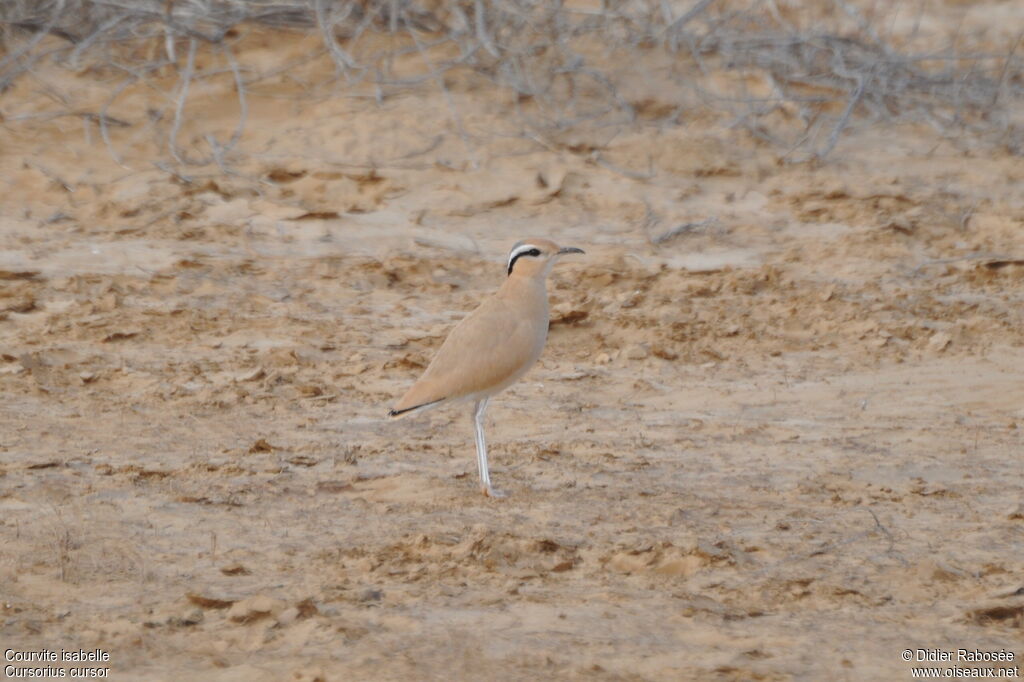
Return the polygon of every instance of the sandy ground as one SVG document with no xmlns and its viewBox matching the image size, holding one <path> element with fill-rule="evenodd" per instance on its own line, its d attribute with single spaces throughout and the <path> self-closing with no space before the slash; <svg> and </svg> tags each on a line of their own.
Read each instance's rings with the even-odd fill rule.
<svg viewBox="0 0 1024 682">
<path fill-rule="evenodd" d="M 228 169 L 160 171 L 138 93 L 111 110 L 134 124 L 111 132 L 123 166 L 113 160 L 89 116 L 23 120 L 2 128 L 0 238 L 0 644 L 17 649 L 102 648 L 115 680 L 248 680 L 533 679 L 664 680 L 911 679 L 904 648 L 1007 650 L 1024 657 L 1024 344 L 1024 197 L 1021 159 L 997 150 L 972 151 L 923 127 L 854 130 L 827 164 L 779 164 L 780 152 L 711 117 L 691 116 L 683 126 L 637 125 L 606 143 L 600 156 L 496 135 L 469 154 L 437 89 L 388 99 L 275 97 L 273 81 L 253 91 L 244 154 Z M 388 423 L 384 412 L 418 375 L 453 323 L 501 283 L 506 249 L 531 234 L 586 248 L 588 256 L 559 263 L 550 283 L 553 322 L 545 356 L 527 378 L 491 403 L 488 426 L 494 482 L 512 496 L 497 502 L 478 495 L 469 406 Z M 468 130 L 501 131 L 502 103 L 453 86 Z M 202 125 L 232 126 L 234 100 L 212 84 L 194 94 Z M 3 101 L 45 111 L 45 95 L 34 81 Z M 85 97 L 110 85 L 54 73 Z M 268 38 L 247 57 L 272 63 L 283 48 Z M 655 245 L 652 235 L 714 218 Z M 658 169 L 651 179 L 630 178 L 614 169 Z"/>
</svg>

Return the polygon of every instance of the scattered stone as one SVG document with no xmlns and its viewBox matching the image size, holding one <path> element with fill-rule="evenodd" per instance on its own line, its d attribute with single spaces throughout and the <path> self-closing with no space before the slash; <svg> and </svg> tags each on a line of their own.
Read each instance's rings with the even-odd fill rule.
<svg viewBox="0 0 1024 682">
<path fill-rule="evenodd" d="M 379 345 L 386 348 L 395 349 L 403 347 L 408 344 L 409 339 L 402 333 L 394 331 L 388 331 L 386 332 L 382 332 L 378 337 Z"/>
<path fill-rule="evenodd" d="M 103 342 L 107 343 L 130 339 L 138 336 L 139 332 L 133 330 L 131 331 L 117 331 L 109 334 L 103 338 Z"/>
<path fill-rule="evenodd" d="M 362 592 L 359 598 L 359 601 L 365 603 L 373 603 L 381 601 L 383 597 L 383 593 L 381 590 L 373 588 L 368 588 Z"/>
<path fill-rule="evenodd" d="M 310 597 L 297 604 L 295 608 L 298 610 L 298 619 L 305 619 L 319 614 L 321 612 Z"/>
<path fill-rule="evenodd" d="M 237 600 L 231 599 L 225 599 L 206 596 L 194 593 L 186 593 L 187 600 L 193 604 L 202 608 L 217 609 L 221 609 L 228 608 L 235 604 Z"/>
<path fill-rule="evenodd" d="M 9 302 L 0 305 L 0 312 L 25 313 L 31 312 L 36 309 L 37 305 L 36 300 L 30 296 L 24 296 L 19 298 L 16 298 Z"/>
<path fill-rule="evenodd" d="M 221 573 L 228 576 L 246 575 L 250 575 L 251 573 L 246 567 L 240 564 L 234 564 L 229 566 L 225 566 L 220 569 Z"/>
<path fill-rule="evenodd" d="M 248 200 L 244 198 L 240 198 L 210 206 L 206 210 L 205 214 L 206 219 L 215 224 L 236 225 L 255 213 L 249 204 Z"/>
<path fill-rule="evenodd" d="M 937 332 L 929 339 L 928 346 L 932 351 L 940 352 L 946 349 L 950 344 L 952 340 L 950 335 L 945 332 Z"/>
<path fill-rule="evenodd" d="M 151 618 L 143 622 L 143 626 L 149 628 L 157 628 L 166 626 L 173 627 L 185 627 L 197 625 L 204 620 L 204 613 L 202 609 L 194 606 L 187 606 L 176 605 L 168 607 L 158 608 Z"/>
<path fill-rule="evenodd" d="M 643 360 L 649 356 L 649 350 L 646 344 L 638 344 L 630 347 L 626 352 L 626 357 L 631 360 Z"/>
<path fill-rule="evenodd" d="M 277 622 L 281 625 L 289 625 L 297 620 L 299 616 L 299 609 L 293 606 L 281 611 L 276 618 Z"/>
<path fill-rule="evenodd" d="M 1024 604 L 1008 604 L 998 604 L 974 609 L 967 613 L 967 620 L 981 625 L 994 625 L 1024 627 Z"/>
<path fill-rule="evenodd" d="M 246 382 L 258 380 L 265 377 L 266 373 L 262 367 L 256 367 L 256 368 L 237 373 L 234 377 L 237 382 Z"/>
<path fill-rule="evenodd" d="M 670 361 L 678 359 L 679 354 L 667 346 L 654 346 L 651 351 L 653 355 L 659 358 Z"/>
<path fill-rule="evenodd" d="M 232 605 L 227 614 L 230 620 L 237 623 L 247 624 L 279 614 L 285 609 L 285 604 L 280 600 L 263 595 L 255 595 L 237 602 Z"/>
<path fill-rule="evenodd" d="M 172 616 L 168 618 L 167 623 L 169 625 L 181 627 L 182 626 L 190 626 L 199 624 L 204 620 L 205 614 L 201 608 L 193 608 L 188 610 L 179 617 Z"/>
<path fill-rule="evenodd" d="M 250 454 L 261 453 L 267 453 L 272 452 L 276 449 L 264 439 L 261 438 L 251 445 L 248 451 Z"/>
</svg>

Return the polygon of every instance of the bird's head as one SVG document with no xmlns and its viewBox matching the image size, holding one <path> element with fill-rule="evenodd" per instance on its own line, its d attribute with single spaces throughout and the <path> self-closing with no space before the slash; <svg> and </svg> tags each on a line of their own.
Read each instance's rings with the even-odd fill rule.
<svg viewBox="0 0 1024 682">
<path fill-rule="evenodd" d="M 584 250 L 574 247 L 560 247 L 550 240 L 538 238 L 519 241 L 512 248 L 509 254 L 507 269 L 508 276 L 546 277 L 554 264 L 561 256 L 574 253 L 584 254 Z"/>
</svg>

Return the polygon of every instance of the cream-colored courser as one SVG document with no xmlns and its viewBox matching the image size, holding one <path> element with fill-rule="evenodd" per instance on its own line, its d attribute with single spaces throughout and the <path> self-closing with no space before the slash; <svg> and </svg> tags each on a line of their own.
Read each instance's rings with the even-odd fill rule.
<svg viewBox="0 0 1024 682">
<path fill-rule="evenodd" d="M 516 243 L 509 254 L 506 279 L 500 289 L 455 326 L 421 377 L 388 413 L 390 417 L 400 417 L 457 401 L 472 401 L 480 482 L 483 494 L 493 497 L 505 496 L 491 486 L 483 426 L 483 418 L 489 399 L 521 378 L 537 362 L 545 345 L 549 323 L 549 316 L 546 279 L 556 261 L 565 254 L 584 253 L 580 248 L 560 247 L 547 239 L 529 239 Z"/>
</svg>

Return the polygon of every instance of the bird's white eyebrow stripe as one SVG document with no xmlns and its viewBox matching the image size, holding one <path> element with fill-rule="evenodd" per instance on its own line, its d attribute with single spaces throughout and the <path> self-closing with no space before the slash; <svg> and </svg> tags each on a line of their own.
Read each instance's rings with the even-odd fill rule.
<svg viewBox="0 0 1024 682">
<path fill-rule="evenodd" d="M 539 248 L 535 245 L 531 244 L 523 244 L 514 248 L 510 254 L 507 264 L 506 271 L 510 267 L 516 258 L 529 250 Z"/>
</svg>

